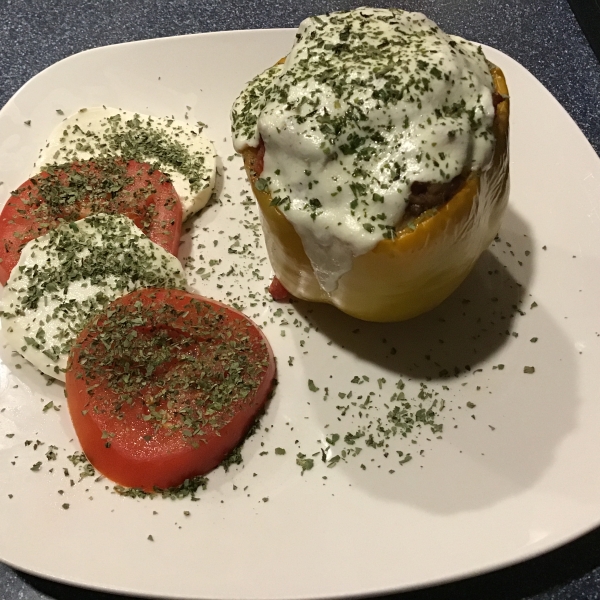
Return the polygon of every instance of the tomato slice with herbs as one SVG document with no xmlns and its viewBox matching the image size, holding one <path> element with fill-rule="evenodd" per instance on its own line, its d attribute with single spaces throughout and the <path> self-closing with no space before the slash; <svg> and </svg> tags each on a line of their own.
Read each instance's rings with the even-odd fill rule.
<svg viewBox="0 0 600 600">
<path fill-rule="evenodd" d="M 130 218 L 153 241 L 172 254 L 177 255 L 181 232 L 182 210 L 179 198 L 168 177 L 148 164 L 112 158 L 98 158 L 93 160 L 48 166 L 38 175 L 28 180 L 11 194 L 0 215 L 0 283 L 5 285 L 13 268 L 18 262 L 21 250 L 27 242 L 44 234 L 64 221 L 75 221 L 95 213 L 122 214 Z"/>
<path fill-rule="evenodd" d="M 150 288 L 133 292 L 112 302 L 103 313 L 93 318 L 74 344 L 66 376 L 66 391 L 70 413 L 84 453 L 99 471 L 121 485 L 150 491 L 177 486 L 192 477 L 205 474 L 217 466 L 240 442 L 266 404 L 273 386 L 276 368 L 272 350 L 262 331 L 245 315 L 218 302 L 179 290 Z"/>
</svg>

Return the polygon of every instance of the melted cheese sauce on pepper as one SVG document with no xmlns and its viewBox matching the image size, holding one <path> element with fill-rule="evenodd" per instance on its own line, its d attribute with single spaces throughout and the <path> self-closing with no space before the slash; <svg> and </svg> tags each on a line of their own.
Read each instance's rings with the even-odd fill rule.
<svg viewBox="0 0 600 600">
<path fill-rule="evenodd" d="M 48 164 L 71 162 L 75 160 L 86 160 L 96 156 L 121 156 L 141 162 L 148 162 L 169 176 L 181 200 L 184 220 L 202 209 L 209 200 L 214 188 L 216 175 L 216 153 L 213 145 L 202 133 L 200 127 L 192 127 L 186 123 L 172 119 L 150 116 L 108 107 L 94 107 L 81 110 L 63 120 L 51 133 L 36 162 L 40 168 Z M 35 168 L 32 176 L 39 173 L 39 168 Z"/>
<path fill-rule="evenodd" d="M 258 146 L 261 137 L 265 145 L 264 168 L 257 187 L 267 190 L 300 236 L 321 287 L 328 293 L 336 289 L 339 278 L 352 268 L 352 258 L 369 251 L 383 238 L 392 239 L 405 211 L 412 182 L 445 183 L 464 172 L 484 169 L 492 157 L 494 142 L 492 131 L 494 115 L 492 77 L 480 46 L 445 33 L 423 15 L 394 9 L 361 9 L 308 18 L 299 26 L 296 42 L 283 65 L 276 65 L 250 82 L 232 107 L 232 126 L 235 150 Z"/>
</svg>

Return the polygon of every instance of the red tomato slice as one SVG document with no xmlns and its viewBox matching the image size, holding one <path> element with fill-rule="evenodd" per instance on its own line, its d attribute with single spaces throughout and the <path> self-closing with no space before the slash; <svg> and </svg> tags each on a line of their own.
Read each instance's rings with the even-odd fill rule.
<svg viewBox="0 0 600 600">
<path fill-rule="evenodd" d="M 266 403 L 272 388 L 276 370 L 274 357 L 269 343 L 259 328 L 245 315 L 218 302 L 175 289 L 145 289 L 133 292 L 112 302 L 104 312 L 93 319 L 79 336 L 72 350 L 66 377 L 66 390 L 70 414 L 84 453 L 99 471 L 121 485 L 151 491 L 180 485 L 188 478 L 205 474 L 217 466 L 238 445 Z"/>
<path fill-rule="evenodd" d="M 290 300 L 291 296 L 287 289 L 283 285 L 278 278 L 274 276 L 269 287 L 269 291 L 273 299 L 274 300 L 280 302 L 286 302 Z"/>
<path fill-rule="evenodd" d="M 128 216 L 151 239 L 172 254 L 177 255 L 180 239 L 182 215 L 181 203 L 175 190 L 166 176 L 145 163 L 104 158 L 49 167 L 39 175 L 28 180 L 10 196 L 0 215 L 0 281 L 5 286 L 13 268 L 17 263 L 23 246 L 28 242 L 54 228 L 62 221 L 74 221 L 99 212 L 112 214 L 119 213 Z"/>
</svg>

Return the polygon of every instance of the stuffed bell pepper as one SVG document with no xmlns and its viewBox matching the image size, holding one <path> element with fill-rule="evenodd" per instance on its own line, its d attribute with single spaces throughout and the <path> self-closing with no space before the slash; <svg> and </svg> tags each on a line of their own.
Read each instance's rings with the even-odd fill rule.
<svg viewBox="0 0 600 600">
<path fill-rule="evenodd" d="M 276 277 L 293 296 L 305 300 L 330 303 L 352 316 L 369 321 L 395 321 L 411 318 L 437 306 L 459 286 L 498 232 L 508 198 L 508 91 L 502 71 L 487 60 L 480 46 L 443 32 L 422 14 L 393 9 L 364 8 L 308 18 L 300 26 L 290 55 L 248 83 L 232 107 L 233 146 L 240 152 L 261 211 L 267 251 Z"/>
</svg>

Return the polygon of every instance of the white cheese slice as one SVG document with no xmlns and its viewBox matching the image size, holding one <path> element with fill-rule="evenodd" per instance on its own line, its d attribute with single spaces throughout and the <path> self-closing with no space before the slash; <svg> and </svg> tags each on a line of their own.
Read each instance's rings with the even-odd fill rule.
<svg viewBox="0 0 600 600">
<path fill-rule="evenodd" d="M 109 302 L 138 288 L 153 287 L 171 287 L 186 288 L 186 279 L 178 259 L 150 240 L 129 218 L 119 215 L 96 214 L 74 223 L 61 225 L 56 229 L 26 244 L 0 299 L 0 312 L 3 334 L 10 345 L 44 373 L 63 381 L 69 352 L 73 342 L 91 316 L 104 308 Z"/>
<path fill-rule="evenodd" d="M 116 155 L 156 165 L 159 170 L 169 175 L 181 200 L 184 220 L 201 210 L 209 200 L 215 186 L 216 170 L 216 154 L 213 144 L 202 134 L 199 126 L 194 128 L 182 121 L 145 115 L 108 107 L 95 107 L 81 110 L 63 120 L 51 133 L 46 144 L 41 150 L 32 175 L 36 174 L 47 164 L 70 162 L 77 159 L 86 160 L 99 155 Z"/>
</svg>

